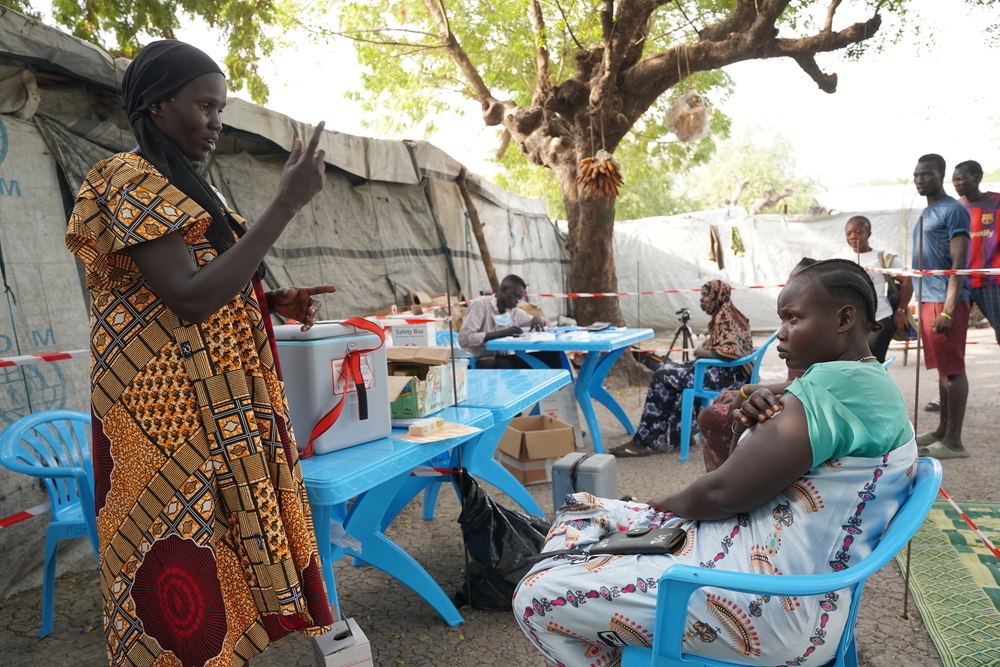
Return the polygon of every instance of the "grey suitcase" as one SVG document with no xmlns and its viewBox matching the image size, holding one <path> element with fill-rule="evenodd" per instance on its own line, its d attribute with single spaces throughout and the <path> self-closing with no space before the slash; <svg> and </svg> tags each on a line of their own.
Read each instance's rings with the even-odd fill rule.
<svg viewBox="0 0 1000 667">
<path fill-rule="evenodd" d="M 573 493 L 588 492 L 595 496 L 605 498 L 617 498 L 616 461 L 614 455 L 577 452 L 572 452 L 562 457 L 553 465 L 552 474 L 553 508 L 557 511 L 564 503 L 565 495 Z"/>
</svg>

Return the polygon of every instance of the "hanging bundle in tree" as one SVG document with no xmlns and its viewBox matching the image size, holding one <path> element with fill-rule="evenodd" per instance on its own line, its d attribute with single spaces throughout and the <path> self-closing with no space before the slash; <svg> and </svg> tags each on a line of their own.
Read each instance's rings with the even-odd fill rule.
<svg viewBox="0 0 1000 667">
<path fill-rule="evenodd" d="M 667 114 L 667 126 L 682 142 L 692 142 L 700 140 L 709 134 L 709 108 L 703 97 L 692 91 L 676 99 L 671 105 Z"/>
<path fill-rule="evenodd" d="M 623 185 L 623 179 L 619 165 L 615 162 L 610 153 L 602 149 L 597 151 L 595 157 L 584 158 L 579 165 L 576 180 L 582 184 L 588 194 L 598 193 L 607 196 L 617 197 L 619 193 L 619 186 Z"/>
</svg>

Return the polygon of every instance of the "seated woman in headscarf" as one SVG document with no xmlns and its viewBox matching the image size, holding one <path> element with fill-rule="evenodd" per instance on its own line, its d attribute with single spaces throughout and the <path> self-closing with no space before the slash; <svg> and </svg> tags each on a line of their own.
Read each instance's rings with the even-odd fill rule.
<svg viewBox="0 0 1000 667">
<path fill-rule="evenodd" d="M 723 391 L 707 406 L 700 410 L 697 417 L 698 428 L 706 472 L 710 472 L 716 469 L 728 458 L 732 437 L 731 430 L 735 414 L 748 396 L 765 385 L 745 385 L 738 389 Z M 766 385 L 767 389 L 775 394 L 780 394 L 796 378 L 802 375 L 801 371 L 789 369 L 786 382 L 773 385 Z M 790 273 L 787 282 L 791 281 L 797 274 L 807 267 L 818 262 L 814 258 L 803 257 Z"/>
<path fill-rule="evenodd" d="M 320 569 L 310 512 L 269 327 L 271 311 L 312 326 L 320 305 L 313 295 L 335 291 L 335 287 L 289 288 L 264 293 L 256 273 L 266 253 L 297 212 L 324 186 L 324 152 L 317 149 L 322 123 L 305 147 L 297 140 L 284 167 L 276 196 L 249 230 L 198 172 L 219 140 L 228 87 L 218 65 L 198 49 L 172 39 L 150 43 L 129 66 L 122 81 L 125 104 L 139 147 L 96 164 L 79 190 L 66 235 L 67 247 L 84 262 L 91 296 L 93 459 L 106 644 L 110 665 L 244 665 L 275 640 L 295 630 L 317 635 L 333 622 Z"/>
<path fill-rule="evenodd" d="M 651 381 L 641 419 L 632 440 L 608 451 L 617 457 L 649 456 L 667 437 L 669 451 L 677 446 L 680 435 L 682 390 L 693 386 L 695 361 L 684 362 L 668 362 L 655 372 Z M 748 319 L 733 304 L 730 299 L 731 287 L 723 281 L 713 280 L 703 285 L 700 303 L 702 310 L 711 316 L 708 339 L 701 348 L 695 350 L 695 359 L 709 358 L 725 360 L 737 359 L 752 353 L 752 339 Z M 739 387 L 749 379 L 749 370 L 743 366 L 734 368 L 710 366 L 705 373 L 705 388 L 718 391 Z"/>
<path fill-rule="evenodd" d="M 779 397 L 762 388 L 743 403 L 734 430 L 740 438 L 729 459 L 682 490 L 654 498 L 646 504 L 599 498 L 587 493 L 569 494 L 556 516 L 538 562 L 520 582 L 513 599 L 515 617 L 528 638 L 552 664 L 568 667 L 620 665 L 622 646 L 652 646 L 658 602 L 658 579 L 669 566 L 678 563 L 724 571 L 790 576 L 835 573 L 864 562 L 878 544 L 886 526 L 910 492 L 917 449 L 903 396 L 867 346 L 870 332 L 879 330 L 873 282 L 863 268 L 847 260 L 829 260 L 805 269 L 783 289 L 778 299 L 778 354 L 790 369 L 804 372 Z M 845 589 L 798 597 L 764 596 L 705 586 L 681 604 L 686 606 L 682 652 L 726 664 L 822 666 L 832 662 L 850 615 L 852 591 Z M 590 555 L 588 550 L 615 531 L 679 527 L 687 537 L 680 549 L 666 555 Z"/>
</svg>

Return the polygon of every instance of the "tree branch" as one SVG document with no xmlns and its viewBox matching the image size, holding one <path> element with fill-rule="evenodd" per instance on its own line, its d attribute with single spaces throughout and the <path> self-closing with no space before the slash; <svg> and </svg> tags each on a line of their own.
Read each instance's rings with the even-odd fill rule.
<svg viewBox="0 0 1000 667">
<path fill-rule="evenodd" d="M 648 21 L 653 12 L 663 0 L 636 0 L 627 4 L 623 3 L 618 6 L 618 16 L 612 21 L 610 16 L 613 6 L 612 0 L 605 0 L 605 9 L 602 13 L 602 25 L 606 34 L 601 62 L 602 70 L 590 93 L 590 104 L 593 109 L 599 109 L 612 95 L 618 84 L 618 75 L 636 41 L 642 42 L 648 32 Z"/>
<path fill-rule="evenodd" d="M 832 29 L 834 15 L 837 9 L 842 2 L 842 0 L 832 0 L 828 8 L 827 14 L 824 27 L 822 32 L 829 33 L 833 30 Z"/>
<path fill-rule="evenodd" d="M 753 0 L 738 0 L 737 4 L 727 18 L 720 22 L 707 27 L 699 33 L 702 41 L 720 41 L 736 33 L 744 32 L 752 23 L 757 15 L 757 3 Z"/>
<path fill-rule="evenodd" d="M 793 60 L 815 81 L 820 89 L 829 94 L 836 92 L 838 77 L 836 73 L 830 74 L 825 74 L 820 68 L 813 55 L 808 54 L 799 56 L 792 56 Z"/>
<path fill-rule="evenodd" d="M 450 25 L 444 9 L 443 0 L 424 0 L 424 4 L 435 21 L 441 31 L 439 38 L 475 92 L 482 106 L 483 116 L 488 126 L 500 124 L 503 110 L 486 85 L 475 66 L 450 29 Z"/>
<path fill-rule="evenodd" d="M 545 25 L 539 0 L 531 0 L 529 7 L 529 16 L 535 37 L 536 49 L 535 61 L 536 69 L 536 79 L 532 102 L 532 106 L 540 107 L 544 105 L 546 100 L 551 96 L 552 88 L 549 79 L 549 55 L 546 45 Z"/>
<path fill-rule="evenodd" d="M 573 41 L 580 50 L 585 50 L 585 48 L 577 38 L 569 24 L 568 20 L 559 0 L 555 0 L 555 4 L 563 19 L 564 25 Z"/>
<path fill-rule="evenodd" d="M 604 7 L 601 13 L 602 38 L 605 43 L 609 43 L 612 37 L 614 26 L 614 4 L 613 0 L 602 0 Z"/>
<path fill-rule="evenodd" d="M 815 54 L 835 51 L 870 38 L 880 29 L 881 17 L 877 12 L 869 21 L 855 23 L 840 31 L 821 31 L 813 35 L 799 38 L 777 38 L 774 23 L 787 2 L 783 0 L 758 0 L 761 12 L 755 15 L 751 26 L 738 35 L 727 33 L 736 22 L 729 22 L 727 28 L 720 29 L 718 24 L 706 30 L 708 35 L 727 35 L 719 39 L 702 39 L 699 43 L 675 47 L 650 56 L 623 73 L 618 93 L 624 104 L 622 110 L 628 120 L 638 119 L 660 95 L 691 73 L 718 69 L 734 63 L 748 60 L 782 57 L 792 58 L 815 80 L 822 90 L 833 93 L 836 89 L 837 76 L 824 74 L 815 62 Z M 748 3 L 752 8 L 754 0 L 738 2 L 732 13 L 741 12 Z M 771 21 L 770 25 L 758 23 L 765 16 Z"/>
</svg>

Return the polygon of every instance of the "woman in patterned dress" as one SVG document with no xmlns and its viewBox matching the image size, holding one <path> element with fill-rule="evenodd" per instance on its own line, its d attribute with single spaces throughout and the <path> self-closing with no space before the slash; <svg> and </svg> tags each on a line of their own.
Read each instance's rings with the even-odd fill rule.
<svg viewBox="0 0 1000 667">
<path fill-rule="evenodd" d="M 240 666 L 289 632 L 321 633 L 333 622 L 321 573 L 309 509 L 270 332 L 270 311 L 302 321 L 305 329 L 314 323 L 319 305 L 313 295 L 335 291 L 332 286 L 263 291 L 256 274 L 265 254 L 298 210 L 323 187 L 323 151 L 317 149 L 322 123 L 305 148 L 296 140 L 273 201 L 249 230 L 198 172 L 218 141 L 227 93 L 225 79 L 218 65 L 198 49 L 172 39 L 150 43 L 129 67 L 122 81 L 125 103 L 139 147 L 96 164 L 78 193 L 66 238 L 68 248 L 85 263 L 91 297 L 93 458 L 106 643 L 110 665 L 204 667 Z"/>
<path fill-rule="evenodd" d="M 694 361 L 665 363 L 653 375 L 640 421 L 635 434 L 629 442 L 608 451 L 617 457 L 650 456 L 664 438 L 668 441 L 668 451 L 677 447 L 680 435 L 682 391 L 694 385 Z M 703 285 L 700 303 L 702 310 L 711 316 L 709 324 L 709 337 L 701 348 L 695 350 L 694 359 L 708 358 L 726 360 L 737 359 L 752 353 L 752 338 L 748 320 L 731 301 L 731 287 L 723 281 L 713 280 Z M 744 366 L 734 368 L 711 366 L 706 370 L 704 384 L 705 389 L 720 391 L 741 386 L 749 377 L 749 369 Z"/>
<path fill-rule="evenodd" d="M 779 295 L 778 353 L 790 369 L 806 371 L 780 397 L 760 388 L 744 404 L 734 430 L 740 431 L 738 445 L 719 469 L 705 474 L 684 490 L 643 504 L 598 498 L 586 493 L 569 495 L 550 530 L 543 552 L 571 548 L 586 549 L 613 531 L 644 527 L 682 527 L 688 540 L 676 554 L 660 556 L 553 556 L 537 564 L 520 583 L 513 602 L 516 618 L 527 636 L 552 663 L 567 667 L 610 667 L 619 664 L 622 646 L 652 646 L 658 578 L 670 564 L 681 563 L 731 571 L 784 575 L 806 575 L 843 570 L 863 560 L 875 548 L 883 530 L 909 492 L 917 449 L 903 399 L 891 378 L 870 353 L 866 338 L 876 324 L 874 287 L 864 270 L 852 261 L 828 260 L 802 271 Z M 683 652 L 736 664 L 818 666 L 832 660 L 847 621 L 851 593 L 842 589 L 817 596 L 760 597 L 707 587 L 695 592 L 688 603 Z"/>
</svg>

